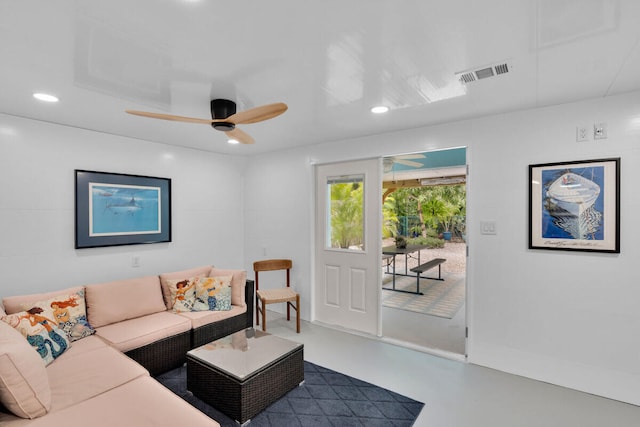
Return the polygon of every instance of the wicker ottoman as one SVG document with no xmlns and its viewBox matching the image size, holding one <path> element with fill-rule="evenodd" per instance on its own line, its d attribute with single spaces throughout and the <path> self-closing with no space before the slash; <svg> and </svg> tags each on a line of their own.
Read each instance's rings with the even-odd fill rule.
<svg viewBox="0 0 640 427">
<path fill-rule="evenodd" d="M 304 382 L 303 345 L 298 343 L 257 330 L 251 328 L 235 333 L 187 352 L 187 387 L 195 396 L 224 413 L 242 425 L 289 391 Z"/>
</svg>

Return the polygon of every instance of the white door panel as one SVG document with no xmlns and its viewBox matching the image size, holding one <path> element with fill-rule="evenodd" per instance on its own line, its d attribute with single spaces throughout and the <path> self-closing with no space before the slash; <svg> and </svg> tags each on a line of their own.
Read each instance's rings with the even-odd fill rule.
<svg viewBox="0 0 640 427">
<path fill-rule="evenodd" d="M 379 306 L 381 275 L 380 261 L 381 247 L 380 235 L 381 225 L 381 161 L 378 159 L 368 160 L 316 166 L 316 216 L 314 308 L 315 320 L 325 323 L 380 336 L 380 311 Z M 358 196 L 350 197 L 348 201 L 332 199 L 332 187 L 335 183 L 345 187 L 362 188 Z M 344 206 L 348 203 L 351 208 L 361 212 L 361 217 L 355 214 L 353 223 L 340 216 L 352 210 Z M 360 233 L 361 237 L 349 238 L 351 232 Z M 343 211 L 338 211 L 336 206 L 343 202 Z M 342 227 L 346 224 L 350 225 L 346 231 Z M 362 206 L 356 209 L 351 204 Z"/>
</svg>

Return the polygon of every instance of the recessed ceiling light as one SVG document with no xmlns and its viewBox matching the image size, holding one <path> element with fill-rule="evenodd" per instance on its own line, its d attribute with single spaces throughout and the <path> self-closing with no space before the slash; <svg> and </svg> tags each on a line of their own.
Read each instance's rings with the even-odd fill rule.
<svg viewBox="0 0 640 427">
<path fill-rule="evenodd" d="M 239 141 L 235 139 L 229 139 L 228 142 L 230 144 L 239 144 Z"/>
<path fill-rule="evenodd" d="M 35 93 L 34 92 L 33 97 L 41 101 L 48 102 L 57 102 L 60 100 L 55 96 L 50 94 L 42 93 Z"/>
<path fill-rule="evenodd" d="M 371 108 L 371 112 L 376 114 L 380 114 L 385 113 L 389 111 L 389 107 L 380 105 L 382 106 L 375 106 Z"/>
</svg>

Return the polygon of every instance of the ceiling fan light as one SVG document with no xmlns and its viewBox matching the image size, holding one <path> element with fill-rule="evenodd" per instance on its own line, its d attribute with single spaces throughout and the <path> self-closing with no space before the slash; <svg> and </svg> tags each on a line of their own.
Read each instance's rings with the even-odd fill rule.
<svg viewBox="0 0 640 427">
<path fill-rule="evenodd" d="M 225 132 L 231 131 L 235 129 L 235 124 L 230 122 L 213 122 L 211 125 L 214 129 Z"/>
<path fill-rule="evenodd" d="M 370 111 L 375 114 L 381 114 L 385 113 L 389 111 L 389 107 L 388 106 L 380 105 L 381 106 L 376 106 L 372 107 Z"/>
<path fill-rule="evenodd" d="M 33 97 L 41 101 L 53 103 L 57 102 L 60 100 L 55 96 L 50 94 L 44 93 L 35 93 L 34 92 Z"/>
</svg>

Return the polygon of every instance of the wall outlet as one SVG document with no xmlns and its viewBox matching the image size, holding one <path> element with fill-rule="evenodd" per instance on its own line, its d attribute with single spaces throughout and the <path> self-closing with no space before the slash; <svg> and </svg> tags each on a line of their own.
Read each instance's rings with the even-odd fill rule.
<svg viewBox="0 0 640 427">
<path fill-rule="evenodd" d="M 576 141 L 579 142 L 584 142 L 589 140 L 589 134 L 590 134 L 588 126 L 578 126 L 576 129 Z"/>
<path fill-rule="evenodd" d="M 133 255 L 131 261 L 131 266 L 134 268 L 140 267 L 140 256 L 138 255 Z"/>
<path fill-rule="evenodd" d="M 605 123 L 596 123 L 594 126 L 594 139 L 598 140 L 599 139 L 605 139 L 608 137 L 608 133 L 607 124 Z"/>
</svg>

